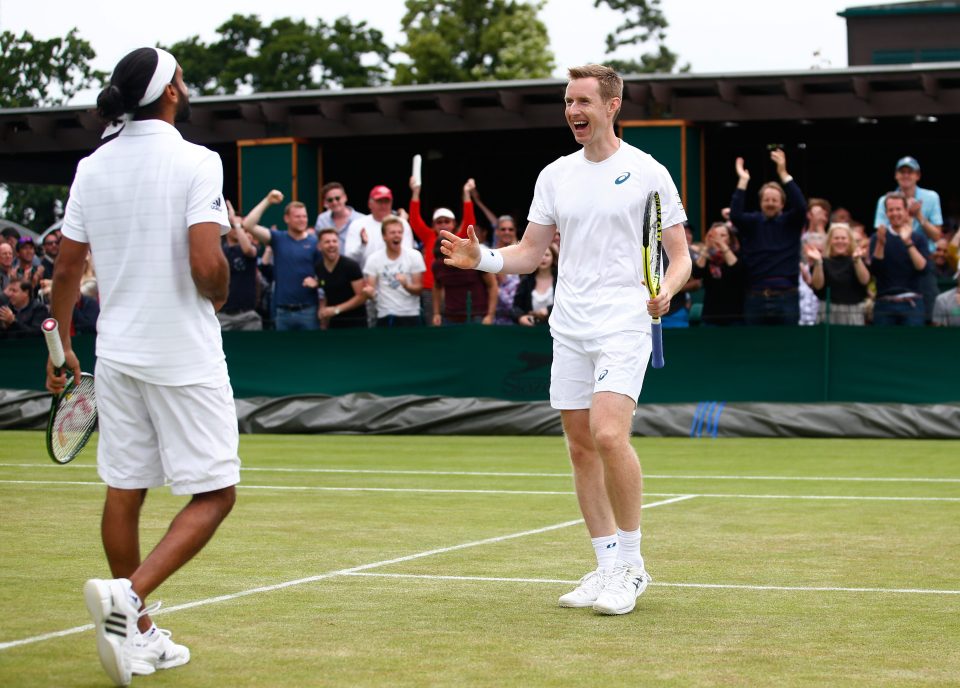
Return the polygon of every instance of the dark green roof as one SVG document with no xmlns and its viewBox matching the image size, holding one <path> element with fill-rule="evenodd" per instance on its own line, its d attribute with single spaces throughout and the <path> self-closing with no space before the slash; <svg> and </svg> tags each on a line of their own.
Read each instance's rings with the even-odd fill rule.
<svg viewBox="0 0 960 688">
<path fill-rule="evenodd" d="M 960 1 L 956 0 L 924 0 L 926 1 L 894 3 L 864 6 L 850 7 L 838 13 L 837 15 L 845 18 L 858 17 L 867 17 L 936 14 L 960 14 Z"/>
</svg>

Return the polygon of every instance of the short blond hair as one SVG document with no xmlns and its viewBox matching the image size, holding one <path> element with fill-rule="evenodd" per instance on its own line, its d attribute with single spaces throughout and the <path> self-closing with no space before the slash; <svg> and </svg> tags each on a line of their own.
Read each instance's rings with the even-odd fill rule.
<svg viewBox="0 0 960 688">
<path fill-rule="evenodd" d="M 290 201 L 285 207 L 284 212 L 284 216 L 288 216 L 292 209 L 297 209 L 302 208 L 306 209 L 306 205 L 299 201 Z"/>
<path fill-rule="evenodd" d="M 384 237 L 387 226 L 395 224 L 403 227 L 403 221 L 399 216 L 391 214 L 384 218 L 381 224 L 381 233 Z"/>
<path fill-rule="evenodd" d="M 623 85 L 623 80 L 617 72 L 608 66 L 596 64 L 589 64 L 581 66 L 568 68 L 568 77 L 570 81 L 587 78 L 596 78 L 599 86 L 599 92 L 602 102 L 608 102 L 614 98 L 618 98 L 622 103 Z M 614 117 L 619 114 L 620 107 Z"/>
</svg>

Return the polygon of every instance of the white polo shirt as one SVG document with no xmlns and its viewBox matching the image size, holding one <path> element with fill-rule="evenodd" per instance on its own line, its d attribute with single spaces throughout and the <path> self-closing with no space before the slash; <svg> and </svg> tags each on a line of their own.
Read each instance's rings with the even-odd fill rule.
<svg viewBox="0 0 960 688">
<path fill-rule="evenodd" d="M 79 164 L 66 209 L 62 231 L 69 239 L 90 244 L 98 280 L 101 310 L 97 326 L 97 356 L 128 375 L 154 384 L 177 386 L 195 384 L 221 385 L 229 382 L 219 325 L 211 301 L 200 295 L 192 279 L 189 255 L 189 226 L 210 221 L 220 224 L 225 235 L 229 227 L 222 191 L 223 174 L 220 156 L 206 148 L 185 141 L 173 125 L 153 119 L 128 122 L 117 138 L 105 144 Z"/>
<path fill-rule="evenodd" d="M 644 152 L 621 140 L 618 151 L 600 163 L 587 160 L 582 150 L 554 161 L 540 173 L 528 217 L 529 221 L 546 226 L 556 225 L 561 237 L 558 280 L 554 305 L 549 322 L 553 334 L 575 339 L 589 339 L 618 332 L 650 331 L 651 321 L 646 309 L 647 293 L 643 283 L 642 232 L 645 203 L 649 192 L 656 190 L 660 192 L 663 229 L 683 222 L 687 219 L 675 185 L 665 167 Z"/>
</svg>

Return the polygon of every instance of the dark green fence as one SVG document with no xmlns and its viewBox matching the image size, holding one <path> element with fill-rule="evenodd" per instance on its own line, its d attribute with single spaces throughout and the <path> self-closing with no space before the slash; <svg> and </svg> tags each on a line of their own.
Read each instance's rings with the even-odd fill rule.
<svg viewBox="0 0 960 688">
<path fill-rule="evenodd" d="M 874 328 L 817 326 L 789 328 L 696 328 L 664 331 L 666 368 L 648 371 L 642 399 L 643 403 L 682 403 L 711 399 L 732 402 L 892 402 L 926 404 L 960 401 L 960 328 Z M 316 393 L 334 395 L 363 391 L 385 396 L 408 394 L 495 398 L 522 401 L 547 399 L 552 345 L 545 328 L 464 326 L 444 328 L 315 332 L 224 333 L 224 343 L 236 397 L 275 396 Z M 41 338 L 0 342 L 0 387 L 10 389 L 42 389 L 45 352 Z M 85 369 L 93 369 L 93 338 L 77 337 L 74 344 Z"/>
</svg>

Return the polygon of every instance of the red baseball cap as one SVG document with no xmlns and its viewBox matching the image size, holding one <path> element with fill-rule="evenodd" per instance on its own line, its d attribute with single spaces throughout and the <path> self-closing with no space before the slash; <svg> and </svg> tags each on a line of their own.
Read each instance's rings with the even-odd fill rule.
<svg viewBox="0 0 960 688">
<path fill-rule="evenodd" d="M 392 200 L 392 194 L 391 190 L 387 187 L 383 185 L 376 185 L 371 191 L 369 195 L 370 199 L 381 199 L 386 198 Z"/>
</svg>

